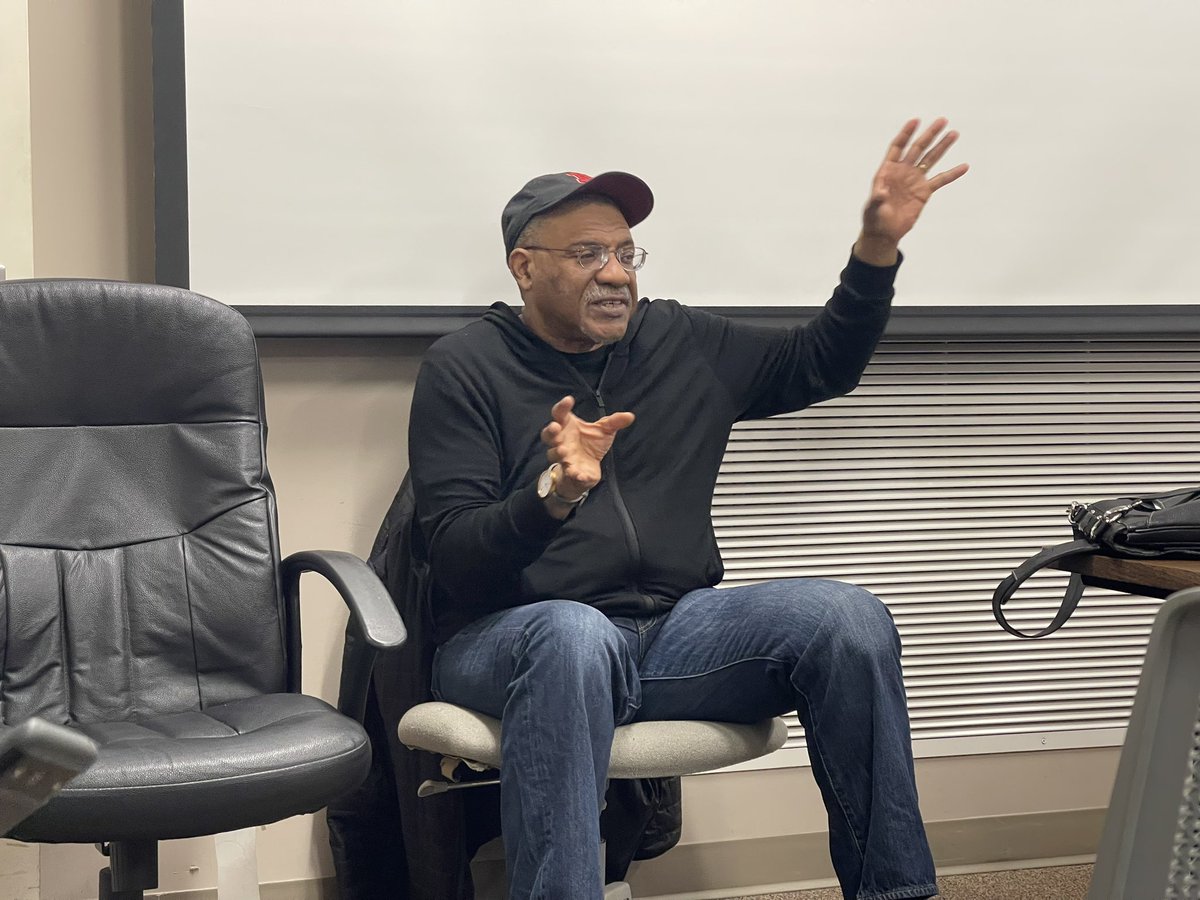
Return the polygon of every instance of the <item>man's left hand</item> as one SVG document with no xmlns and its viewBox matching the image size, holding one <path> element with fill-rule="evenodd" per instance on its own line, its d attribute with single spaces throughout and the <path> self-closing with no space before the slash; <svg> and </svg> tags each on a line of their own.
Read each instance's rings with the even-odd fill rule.
<svg viewBox="0 0 1200 900">
<path fill-rule="evenodd" d="M 913 141 L 919 122 L 915 119 L 908 121 L 889 146 L 884 160 L 874 177 L 871 194 L 863 213 L 863 227 L 853 253 L 863 261 L 875 265 L 890 265 L 896 262 L 899 240 L 913 228 L 931 194 L 965 174 L 969 168 L 965 163 L 936 174 L 929 173 L 958 138 L 958 132 L 951 130 L 940 137 L 947 124 L 946 118 L 938 118 Z"/>
</svg>

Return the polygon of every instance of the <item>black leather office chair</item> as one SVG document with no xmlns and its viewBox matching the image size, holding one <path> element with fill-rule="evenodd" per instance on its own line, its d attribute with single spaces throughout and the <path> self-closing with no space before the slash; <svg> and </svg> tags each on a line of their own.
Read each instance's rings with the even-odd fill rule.
<svg viewBox="0 0 1200 900">
<path fill-rule="evenodd" d="M 0 283 L 0 615 L 5 633 L 0 644 L 0 717 L 10 726 L 36 716 L 83 732 L 100 747 L 95 763 L 11 833 L 22 841 L 100 843 L 110 859 L 100 876 L 100 898 L 135 898 L 157 885 L 157 841 L 245 828 L 316 810 L 359 783 L 369 768 L 370 748 L 361 725 L 321 700 L 300 694 L 299 578 L 302 571 L 317 571 L 334 583 L 351 608 L 353 664 L 344 671 L 341 707 L 352 714 L 361 711 L 374 649 L 400 645 L 404 628 L 384 588 L 365 564 L 346 553 L 301 553 L 280 562 L 274 493 L 266 465 L 263 395 L 255 341 L 245 318 L 215 301 L 175 288 L 77 280 Z"/>
</svg>

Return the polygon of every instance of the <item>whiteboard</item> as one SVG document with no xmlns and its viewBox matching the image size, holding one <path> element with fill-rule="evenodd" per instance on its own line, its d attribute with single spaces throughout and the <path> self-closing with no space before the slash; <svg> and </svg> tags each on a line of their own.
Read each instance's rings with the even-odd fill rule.
<svg viewBox="0 0 1200 900">
<path fill-rule="evenodd" d="M 940 167 L 969 161 L 972 171 L 935 197 L 906 241 L 896 303 L 921 307 L 1200 303 L 1193 273 L 1200 185 L 1194 173 L 1200 138 L 1200 4 L 1193 0 L 823 0 L 611 0 L 601 4 L 559 0 L 347 0 L 205 0 L 185 5 L 188 244 L 191 288 L 240 305 L 478 306 L 519 297 L 506 269 L 499 225 L 500 209 L 528 178 L 544 172 L 626 170 L 645 178 L 656 194 L 656 209 L 633 235 L 649 252 L 638 292 L 698 305 L 766 307 L 817 306 L 827 297 L 855 237 L 870 179 L 889 141 L 907 118 L 946 115 L 962 137 Z"/>
</svg>

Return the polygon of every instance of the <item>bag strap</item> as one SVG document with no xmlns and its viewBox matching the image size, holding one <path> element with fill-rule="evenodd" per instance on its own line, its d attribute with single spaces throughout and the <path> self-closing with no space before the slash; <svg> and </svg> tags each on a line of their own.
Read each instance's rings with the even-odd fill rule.
<svg viewBox="0 0 1200 900">
<path fill-rule="evenodd" d="M 1078 573 L 1072 573 L 1059 609 L 1051 622 L 1047 627 L 1036 633 L 1025 633 L 1012 626 L 1005 618 L 1002 607 L 1020 585 L 1036 572 L 1064 558 L 1097 550 L 1100 545 L 1089 540 L 1079 539 L 1073 541 L 1046 548 L 1020 565 L 1002 581 L 993 594 L 992 607 L 995 618 L 1002 628 L 1017 637 L 1033 639 L 1046 636 L 1059 629 L 1076 609 L 1083 590 L 1082 578 Z"/>
</svg>

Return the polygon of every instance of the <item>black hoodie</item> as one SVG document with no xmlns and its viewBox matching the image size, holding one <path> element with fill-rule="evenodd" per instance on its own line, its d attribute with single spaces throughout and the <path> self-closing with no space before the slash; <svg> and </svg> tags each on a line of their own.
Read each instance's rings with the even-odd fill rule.
<svg viewBox="0 0 1200 900">
<path fill-rule="evenodd" d="M 431 612 L 440 639 L 491 611 L 544 599 L 570 599 L 588 603 L 611 615 L 635 615 L 667 610 L 686 592 L 718 583 L 724 574 L 710 515 L 714 486 L 733 423 L 791 412 L 854 389 L 887 323 L 896 267 L 876 268 L 851 258 L 824 310 L 808 324 L 788 329 L 747 325 L 669 300 L 639 300 L 624 338 L 612 347 L 598 390 L 593 390 L 566 357 L 535 336 L 506 304 L 496 302 L 481 319 L 437 341 L 428 352 L 417 379 L 410 418 L 409 453 L 419 521 L 437 587 Z M 619 434 L 603 462 L 601 480 L 581 506 L 561 522 L 550 515 L 536 493 L 536 478 L 548 466 L 539 432 L 550 420 L 550 408 L 567 393 L 575 396 L 575 413 L 588 421 L 616 411 L 634 412 L 637 421 Z"/>
</svg>

